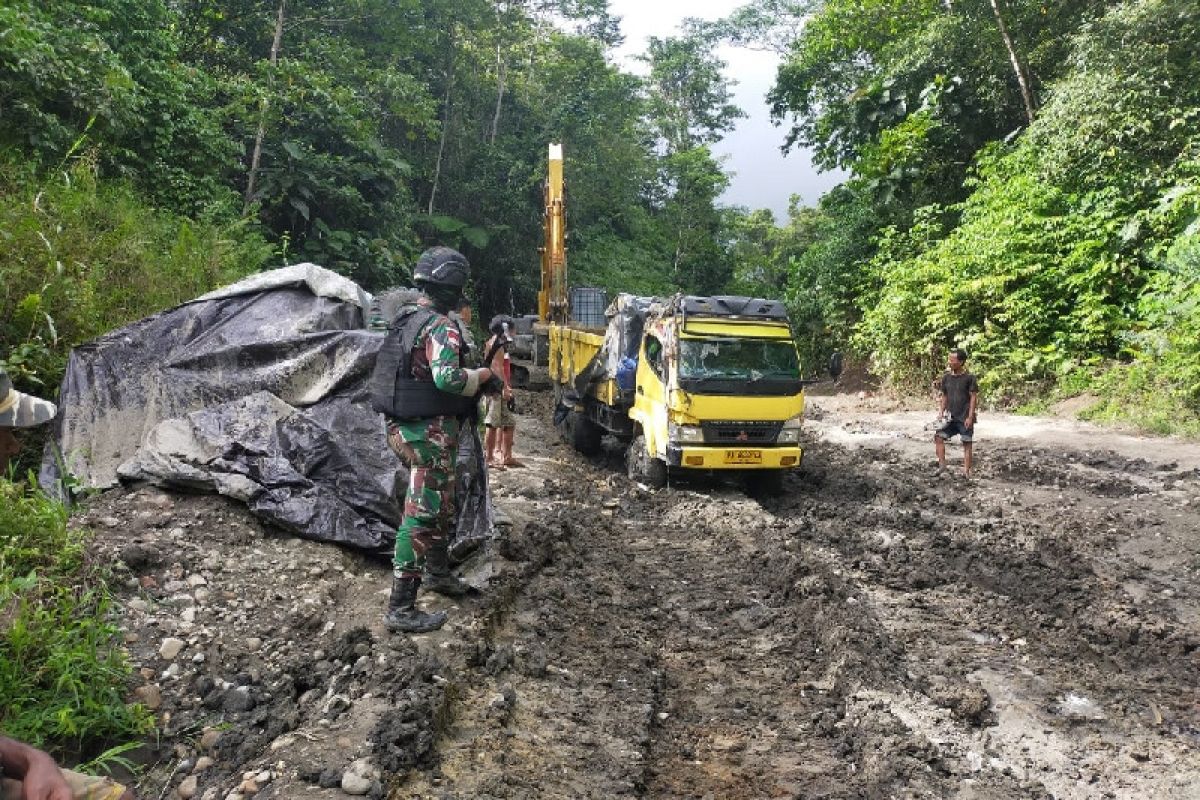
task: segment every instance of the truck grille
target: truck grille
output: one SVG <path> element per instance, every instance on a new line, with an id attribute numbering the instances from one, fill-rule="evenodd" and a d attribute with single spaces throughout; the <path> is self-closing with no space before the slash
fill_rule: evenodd
<path id="1" fill-rule="evenodd" d="M 705 444 L 716 444 L 769 445 L 774 443 L 782 426 L 782 422 L 742 421 L 713 421 L 701 423 Z"/>

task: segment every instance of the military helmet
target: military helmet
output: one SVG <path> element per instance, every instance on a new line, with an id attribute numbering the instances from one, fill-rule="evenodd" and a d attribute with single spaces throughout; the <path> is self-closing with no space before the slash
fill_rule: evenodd
<path id="1" fill-rule="evenodd" d="M 469 274 L 469 264 L 465 256 L 450 247 L 437 246 L 427 250 L 419 257 L 413 273 L 414 281 L 459 288 L 465 287 Z"/>

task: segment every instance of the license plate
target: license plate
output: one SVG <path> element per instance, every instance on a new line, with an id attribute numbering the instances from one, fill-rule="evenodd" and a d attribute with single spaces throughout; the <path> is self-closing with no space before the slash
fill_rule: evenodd
<path id="1" fill-rule="evenodd" d="M 762 450 L 725 450 L 725 464 L 758 464 L 762 463 Z"/>

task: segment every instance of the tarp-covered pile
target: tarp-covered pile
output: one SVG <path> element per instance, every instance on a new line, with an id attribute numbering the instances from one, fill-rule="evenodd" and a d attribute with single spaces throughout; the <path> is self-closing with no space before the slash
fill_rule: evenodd
<path id="1" fill-rule="evenodd" d="M 81 488 L 107 488 L 123 481 L 146 480 L 169 486 L 217 492 L 243 501 L 262 520 L 301 536 L 386 554 L 392 547 L 407 478 L 403 466 L 386 445 L 380 416 L 371 409 L 367 385 L 383 335 L 363 328 L 371 297 L 349 280 L 317 266 L 304 264 L 264 273 L 110 333 L 72 351 L 61 390 L 55 436 L 72 481 Z M 490 506 L 486 501 L 470 503 L 472 513 L 459 520 L 459 535 L 490 532 Z M 48 451 L 40 478 L 47 489 L 63 485 L 57 459 Z M 474 468 L 474 456 L 468 449 L 466 469 Z"/>

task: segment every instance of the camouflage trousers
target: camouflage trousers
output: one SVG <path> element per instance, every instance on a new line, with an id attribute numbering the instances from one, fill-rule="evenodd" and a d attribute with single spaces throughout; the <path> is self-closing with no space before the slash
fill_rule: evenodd
<path id="1" fill-rule="evenodd" d="M 454 490 L 455 462 L 458 445 L 458 421 L 452 418 L 437 418 L 415 422 L 388 422 L 388 443 L 409 469 L 409 477 L 401 524 L 397 531 L 394 558 L 394 574 L 399 577 L 417 577 L 421 575 L 426 554 L 435 543 L 447 538 L 455 522 Z"/>

